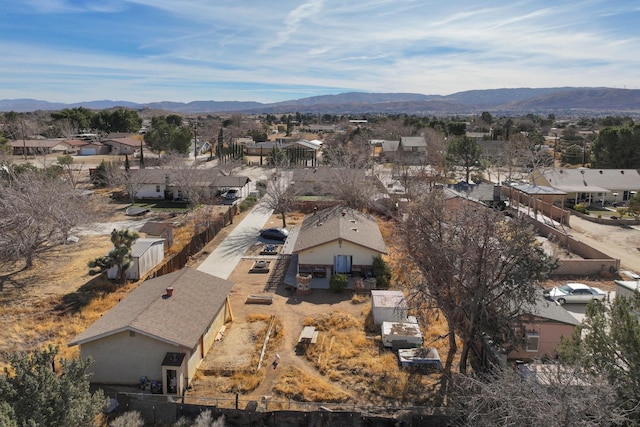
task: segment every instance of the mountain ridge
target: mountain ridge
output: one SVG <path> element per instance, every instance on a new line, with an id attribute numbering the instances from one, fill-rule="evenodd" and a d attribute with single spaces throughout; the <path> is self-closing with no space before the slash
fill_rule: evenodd
<path id="1" fill-rule="evenodd" d="M 94 110 L 99 110 L 120 107 L 161 110 L 186 114 L 209 113 L 240 113 L 255 114 L 299 112 L 303 113 L 360 114 L 368 113 L 441 114 L 472 114 L 480 111 L 503 112 L 523 112 L 572 110 L 585 111 L 618 112 L 640 112 L 640 90 L 599 87 L 557 87 L 553 88 L 509 88 L 462 91 L 447 95 L 427 95 L 415 93 L 383 93 L 349 92 L 296 99 L 272 103 L 263 103 L 252 101 L 197 101 L 185 102 L 164 101 L 145 103 L 137 103 L 126 101 L 99 100 L 73 103 L 52 102 L 34 99 L 0 99 L 0 111 L 31 112 L 41 110 L 57 111 L 66 108 L 82 107 Z"/>

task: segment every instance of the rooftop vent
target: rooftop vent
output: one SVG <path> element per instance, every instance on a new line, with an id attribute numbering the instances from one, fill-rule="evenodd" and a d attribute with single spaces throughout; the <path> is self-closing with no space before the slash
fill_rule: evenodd
<path id="1" fill-rule="evenodd" d="M 166 294 L 165 294 L 167 298 L 171 297 L 173 293 L 174 289 L 173 287 L 167 287 L 165 291 L 166 291 Z"/>
<path id="2" fill-rule="evenodd" d="M 624 174 L 624 170 L 621 170 L 620 173 L 623 174 Z"/>
<path id="3" fill-rule="evenodd" d="M 343 209 L 342 214 L 343 217 L 346 216 L 346 210 L 345 212 Z"/>

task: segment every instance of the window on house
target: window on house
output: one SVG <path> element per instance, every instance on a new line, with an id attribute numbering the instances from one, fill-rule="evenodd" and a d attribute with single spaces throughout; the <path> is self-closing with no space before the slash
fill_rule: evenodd
<path id="1" fill-rule="evenodd" d="M 135 337 L 136 335 L 135 331 L 129 331 L 130 338 L 131 337 Z"/>
<path id="2" fill-rule="evenodd" d="M 160 185 L 156 185 L 156 192 L 160 192 Z"/>
<path id="3" fill-rule="evenodd" d="M 526 337 L 527 338 L 526 343 L 526 351 L 529 352 L 535 352 L 539 351 L 539 333 L 537 332 L 527 332 Z"/>

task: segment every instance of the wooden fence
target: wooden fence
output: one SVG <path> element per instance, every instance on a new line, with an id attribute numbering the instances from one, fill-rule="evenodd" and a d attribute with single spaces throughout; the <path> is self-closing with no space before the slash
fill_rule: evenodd
<path id="1" fill-rule="evenodd" d="M 205 230 L 193 236 L 189 243 L 182 250 L 166 260 L 162 264 L 158 266 L 147 275 L 147 278 L 155 278 L 182 269 L 188 262 L 191 257 L 196 254 L 208 243 L 226 226 L 233 223 L 233 218 L 237 213 L 238 209 L 237 205 L 231 205 L 227 211 L 218 218 L 213 221 Z"/>

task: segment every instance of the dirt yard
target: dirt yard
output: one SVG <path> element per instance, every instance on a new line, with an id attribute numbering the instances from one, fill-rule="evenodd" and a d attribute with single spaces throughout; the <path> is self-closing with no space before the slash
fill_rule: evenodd
<path id="1" fill-rule="evenodd" d="M 310 295 L 302 297 L 294 295 L 281 284 L 273 294 L 273 303 L 269 305 L 247 304 L 247 296 L 267 294 L 264 289 L 270 274 L 249 273 L 257 258 L 273 261 L 273 257 L 259 255 L 260 247 L 255 245 L 245 256 L 229 278 L 235 285 L 229 297 L 235 321 L 228 325 L 220 341 L 215 344 L 202 369 L 210 370 L 255 372 L 268 320 L 273 314 L 277 319 L 278 330 L 267 350 L 260 375 L 236 378 L 237 383 L 257 381 L 242 398 L 258 400 L 271 395 L 297 375 L 308 377 L 311 383 L 325 383 L 329 374 L 320 372 L 317 363 L 296 353 L 297 339 L 303 327 L 330 313 L 338 313 L 346 318 L 366 319 L 370 309 L 370 301 L 368 296 L 354 298 L 351 292 L 337 293 L 316 290 Z M 78 243 L 61 246 L 50 251 L 36 262 L 35 268 L 17 273 L 4 280 L 0 300 L 0 352 L 29 350 L 48 343 L 58 344 L 65 349 L 64 356 L 71 357 L 76 353 L 66 349 L 66 343 L 125 295 L 128 288 L 121 289 L 114 293 L 108 282 L 98 280 L 88 275 L 87 261 L 108 252 L 111 245 L 108 238 L 109 227 L 94 227 L 96 233 L 83 235 Z M 640 231 L 634 228 L 607 227 L 572 218 L 572 234 L 608 254 L 621 259 L 623 268 L 638 272 L 640 268 Z M 234 378 L 199 374 L 188 397 L 234 395 L 233 390 L 222 392 Z M 242 219 L 245 214 L 240 214 L 234 221 L 234 225 L 228 226 L 191 261 L 190 266 L 195 267 L 225 238 Z M 350 396 L 354 402 L 360 396 L 366 396 L 358 384 L 334 383 L 336 395 Z M 607 290 L 613 289 L 613 279 L 583 278 L 578 281 L 590 283 Z M 275 214 L 268 222 L 269 227 L 281 224 L 281 218 Z M 291 215 L 289 225 L 300 224 L 303 215 Z M 367 340 L 376 340 L 374 334 L 358 337 Z M 81 292 L 93 287 L 101 292 Z M 273 368 L 276 353 L 280 362 Z M 124 219 L 116 214 L 112 219 L 116 221 Z M 330 349 L 330 342 L 323 343 Z"/>

